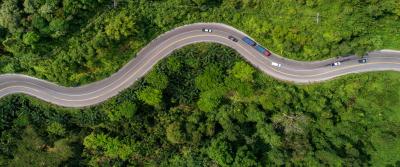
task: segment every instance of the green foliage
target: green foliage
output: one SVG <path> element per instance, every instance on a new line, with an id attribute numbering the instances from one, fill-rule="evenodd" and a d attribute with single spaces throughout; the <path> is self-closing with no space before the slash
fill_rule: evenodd
<path id="1" fill-rule="evenodd" d="M 39 15 L 37 14 L 36 14 L 32 16 L 32 27 L 33 27 L 40 30 L 41 31 L 47 31 L 47 23 L 45 19 Z"/>
<path id="2" fill-rule="evenodd" d="M 21 116 L 20 114 L 14 122 L 14 125 L 20 127 L 24 127 L 28 125 L 29 125 L 29 118 L 27 114 L 21 114 Z"/>
<path id="3" fill-rule="evenodd" d="M 102 79 L 110 75 L 119 69 L 150 41 L 162 33 L 184 24 L 199 22 L 220 22 L 225 23 L 245 32 L 272 51 L 289 58 L 301 60 L 314 60 L 352 54 L 363 55 L 366 51 L 377 50 L 385 48 L 394 49 L 399 49 L 400 44 L 399 21 L 399 11 L 396 0 L 374 1 L 331 1 L 327 0 L 315 1 L 296 1 L 248 0 L 244 1 L 232 0 L 184 0 L 168 1 L 164 0 L 154 1 L 137 0 L 133 1 L 118 1 L 116 8 L 110 6 L 113 1 L 97 0 L 83 0 L 79 1 L 71 0 L 54 1 L 32 0 L 2 0 L 0 4 L 0 53 L 13 61 L 2 61 L 1 66 L 6 68 L 0 68 L 0 73 L 15 72 L 23 73 L 55 82 L 68 86 L 75 86 Z M 247 66 L 242 62 L 229 72 L 243 81 L 250 82 L 254 68 Z M 168 63 L 168 73 L 181 71 L 183 62 L 176 62 L 172 57 Z M 237 87 L 243 91 L 234 98 L 241 101 L 249 99 L 243 97 L 248 87 L 243 84 Z M 192 68 L 204 64 L 193 61 L 187 65 Z M 206 65 L 213 64 L 217 62 L 211 62 Z M 9 67 L 15 67 L 12 71 Z"/>
<path id="4" fill-rule="evenodd" d="M 399 152 L 400 124 L 400 74 L 395 72 L 381 72 L 350 75 L 324 83 L 307 85 L 294 85 L 274 80 L 245 63 L 232 49 L 213 44 L 197 44 L 175 52 L 172 56 L 160 62 L 147 76 L 119 95 L 99 105 L 80 109 L 69 109 L 58 107 L 24 95 L 12 95 L 0 99 L 0 164 L 4 166 L 185 166 L 383 166 L 397 166 L 400 162 Z M 66 57 L 75 55 L 78 51 L 73 49 L 74 53 L 65 53 Z M 84 52 L 92 52 L 83 47 Z"/>
<path id="5" fill-rule="evenodd" d="M 10 162 L 9 166 L 57 166 L 62 164 L 62 162 L 68 160 L 68 158 L 72 157 L 72 149 L 68 146 L 69 142 L 65 139 L 62 139 L 55 142 L 53 147 L 46 146 L 44 142 L 37 134 L 32 127 L 27 127 L 25 130 L 19 145 L 14 156 L 14 159 Z"/>
<path id="6" fill-rule="evenodd" d="M 48 133 L 53 135 L 64 136 L 66 132 L 66 131 L 62 124 L 61 124 L 57 122 L 53 122 L 49 124 L 47 128 Z"/>
<path id="7" fill-rule="evenodd" d="M 274 128 L 270 125 L 257 124 L 257 133 L 260 137 L 260 138 L 264 140 L 264 142 L 270 145 L 272 146 L 270 147 L 279 147 L 283 144 L 282 143 L 280 136 L 275 132 Z"/>
<path id="8" fill-rule="evenodd" d="M 105 32 L 110 38 L 118 40 L 122 38 L 126 37 L 130 35 L 134 35 L 138 31 L 136 25 L 135 26 L 136 18 L 131 13 L 125 10 L 122 11 L 116 14 L 116 16 L 108 18 L 106 20 Z"/>
<path id="9" fill-rule="evenodd" d="M 124 101 L 122 104 L 118 105 L 119 106 L 115 109 L 110 109 L 112 110 L 107 112 L 108 116 L 111 121 L 119 121 L 125 119 L 129 119 L 133 118 L 137 110 L 137 106 L 135 104 L 128 101 Z"/>
<path id="10" fill-rule="evenodd" d="M 18 1 L 16 0 L 6 0 L 2 2 L 1 1 L 0 14 L 0 26 L 6 28 L 9 32 L 14 33 L 15 33 L 21 30 L 19 26 L 21 18 L 21 14 L 18 8 Z"/>
<path id="11" fill-rule="evenodd" d="M 39 40 L 40 36 L 34 32 L 29 32 L 25 34 L 23 40 L 24 43 L 28 45 L 32 45 L 33 44 Z"/>
<path id="12" fill-rule="evenodd" d="M 83 144 L 85 147 L 87 149 L 95 151 L 101 151 L 104 155 L 105 156 L 111 158 L 119 158 L 123 160 L 125 160 L 131 156 L 137 151 L 135 147 L 121 142 L 119 139 L 110 137 L 108 135 L 102 134 L 93 134 L 93 133 L 84 138 Z"/>
<path id="13" fill-rule="evenodd" d="M 153 87 L 158 89 L 161 90 L 165 89 L 168 85 L 168 78 L 165 74 L 154 71 L 152 71 L 146 76 L 145 81 L 150 85 Z"/>
<path id="14" fill-rule="evenodd" d="M 222 77 L 222 71 L 215 65 L 210 65 L 206 67 L 203 74 L 196 77 L 195 83 L 197 88 L 202 91 L 210 90 L 214 88 L 220 87 L 221 86 L 220 82 L 222 81 L 221 75 Z"/>
<path id="15" fill-rule="evenodd" d="M 156 89 L 151 87 L 147 87 L 140 91 L 139 91 L 137 95 L 139 99 L 143 101 L 145 103 L 149 105 L 156 106 L 160 105 L 162 101 L 162 92 L 158 89 Z"/>
<path id="16" fill-rule="evenodd" d="M 49 30 L 53 33 L 50 35 L 54 38 L 57 38 L 62 36 L 66 34 L 66 30 L 68 27 L 66 26 L 68 26 L 64 20 L 60 19 L 56 19 L 52 20 L 49 24 Z"/>
<path id="17" fill-rule="evenodd" d="M 178 123 L 173 123 L 169 125 L 168 126 L 166 129 L 166 134 L 167 140 L 171 142 L 171 143 L 178 144 L 182 144 L 185 140 L 185 139 L 182 132 L 181 133 L 180 124 Z"/>
<path id="18" fill-rule="evenodd" d="M 235 64 L 230 72 L 233 76 L 241 80 L 242 81 L 253 81 L 253 74 L 255 71 L 253 67 L 246 63 L 241 61 L 236 63 Z"/>
<path id="19" fill-rule="evenodd" d="M 225 91 L 223 88 L 219 87 L 218 88 L 204 92 L 203 91 L 200 95 L 200 98 L 197 104 L 200 110 L 204 111 L 209 112 L 217 108 L 220 103 Z"/>
<path id="20" fill-rule="evenodd" d="M 171 57 L 167 59 L 167 63 L 168 69 L 172 72 L 178 72 L 180 70 L 181 66 L 181 62 L 179 61 L 174 57 Z"/>
<path id="21" fill-rule="evenodd" d="M 377 132 L 371 132 L 371 142 L 376 150 L 372 151 L 372 159 L 373 165 L 378 166 L 383 164 L 387 165 L 398 164 L 400 159 L 400 155 L 396 153 L 400 152 L 400 140 L 397 131 L 398 133 L 400 129 L 397 127 L 391 127 L 394 128 L 390 130 L 388 129 L 380 129 L 375 131 Z M 389 133 L 389 131 L 395 131 L 395 133 Z"/>
<path id="22" fill-rule="evenodd" d="M 233 162 L 232 166 L 239 167 L 244 167 L 261 166 L 257 163 L 255 155 L 251 152 L 251 149 L 250 152 L 246 146 L 244 146 L 239 148 L 236 154 L 234 164 Z"/>
<path id="23" fill-rule="evenodd" d="M 216 138 L 218 139 L 212 140 L 210 147 L 209 147 L 207 152 L 210 158 L 217 162 L 218 165 L 223 166 L 229 166 L 234 160 L 231 154 L 232 154 L 232 149 L 228 142 L 227 142 L 222 139 Z"/>

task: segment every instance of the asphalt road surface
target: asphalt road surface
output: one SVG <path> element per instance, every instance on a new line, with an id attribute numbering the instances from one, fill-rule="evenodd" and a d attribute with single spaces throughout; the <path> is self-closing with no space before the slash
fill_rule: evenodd
<path id="1" fill-rule="evenodd" d="M 81 107 L 93 105 L 100 103 L 117 94 L 130 86 L 136 81 L 150 71 L 157 62 L 169 55 L 173 51 L 190 44 L 202 42 L 211 42 L 223 44 L 234 49 L 245 59 L 254 66 L 265 73 L 277 79 L 300 84 L 304 84 L 323 81 L 347 74 L 371 71 L 382 71 L 389 70 L 400 71 L 400 51 L 385 50 L 370 52 L 367 57 L 368 63 L 358 63 L 359 57 L 353 56 L 340 57 L 321 61 L 307 62 L 296 61 L 287 59 L 275 54 L 267 57 L 257 51 L 252 47 L 240 40 L 247 35 L 240 31 L 232 27 L 223 24 L 215 23 L 198 23 L 180 27 L 167 32 L 155 39 L 151 42 L 137 54 L 136 58 L 130 61 L 117 72 L 105 79 L 78 87 L 67 87 L 59 86 L 53 83 L 21 74 L 8 74 L 0 75 L 0 98 L 7 95 L 17 93 L 24 93 L 54 104 L 67 107 Z M 238 38 L 238 43 L 228 39 L 228 35 Z M 338 61 L 342 62 L 340 66 L 331 66 L 331 64 Z M 202 31 L 203 28 L 208 28 L 213 30 L 211 33 Z M 281 67 L 272 66 L 272 61 L 281 64 Z"/>

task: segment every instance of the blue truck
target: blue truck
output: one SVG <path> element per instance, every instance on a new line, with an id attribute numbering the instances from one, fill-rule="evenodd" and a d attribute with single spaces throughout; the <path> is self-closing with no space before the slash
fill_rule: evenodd
<path id="1" fill-rule="evenodd" d="M 263 47 L 259 45 L 254 41 L 247 37 L 243 37 L 242 40 L 249 45 L 254 47 L 257 51 L 265 55 L 266 56 L 270 56 L 271 54 L 268 50 Z"/>
<path id="2" fill-rule="evenodd" d="M 255 49 L 266 56 L 270 56 L 272 54 L 270 52 L 263 47 L 257 44 L 255 47 Z"/>
<path id="3" fill-rule="evenodd" d="M 256 46 L 256 42 L 255 42 L 249 38 L 247 37 L 243 37 L 242 40 L 246 43 L 251 46 Z"/>
<path id="4" fill-rule="evenodd" d="M 255 49 L 261 53 L 263 53 L 267 50 L 266 49 L 259 45 L 257 45 L 256 44 Z"/>

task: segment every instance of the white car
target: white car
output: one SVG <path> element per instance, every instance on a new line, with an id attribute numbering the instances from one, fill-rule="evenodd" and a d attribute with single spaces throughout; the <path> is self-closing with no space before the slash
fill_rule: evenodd
<path id="1" fill-rule="evenodd" d="M 203 32 L 207 32 L 211 33 L 212 31 L 212 29 L 204 28 L 202 30 Z"/>
<path id="2" fill-rule="evenodd" d="M 274 62 L 272 62 L 272 66 L 279 67 L 283 66 L 282 65 L 282 64 Z"/>
<path id="3" fill-rule="evenodd" d="M 337 61 L 339 62 L 335 62 L 330 65 L 334 66 L 338 66 L 341 65 L 341 62 Z"/>

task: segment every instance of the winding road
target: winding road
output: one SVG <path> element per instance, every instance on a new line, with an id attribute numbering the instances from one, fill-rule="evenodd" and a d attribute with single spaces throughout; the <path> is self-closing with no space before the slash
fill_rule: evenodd
<path id="1" fill-rule="evenodd" d="M 268 57 L 264 56 L 253 48 L 242 41 L 241 38 L 247 35 L 240 31 L 227 25 L 216 23 L 198 23 L 184 26 L 177 28 L 165 33 L 152 41 L 137 54 L 136 58 L 130 61 L 117 72 L 105 79 L 82 86 L 78 87 L 63 87 L 47 81 L 20 74 L 6 74 L 0 75 L 0 98 L 10 94 L 19 93 L 24 93 L 54 104 L 67 107 L 81 107 L 94 105 L 102 102 L 116 95 L 121 91 L 127 88 L 140 78 L 150 71 L 157 62 L 169 55 L 175 50 L 190 44 L 202 42 L 211 42 L 223 44 L 234 49 L 244 58 L 250 63 L 265 73 L 277 79 L 297 83 L 303 84 L 328 80 L 345 74 L 372 71 L 380 71 L 389 70 L 400 71 L 400 52 L 388 50 L 375 51 L 368 54 L 368 63 L 358 63 L 359 57 L 355 56 L 348 56 L 320 61 L 308 62 L 304 62 L 287 59 L 275 54 Z M 333 67 L 329 64 L 340 60 L 341 65 Z M 240 40 L 236 43 L 226 37 L 233 36 Z M 201 30 L 205 27 L 213 30 L 212 34 Z M 272 66 L 272 62 L 281 63 L 281 67 Z"/>

